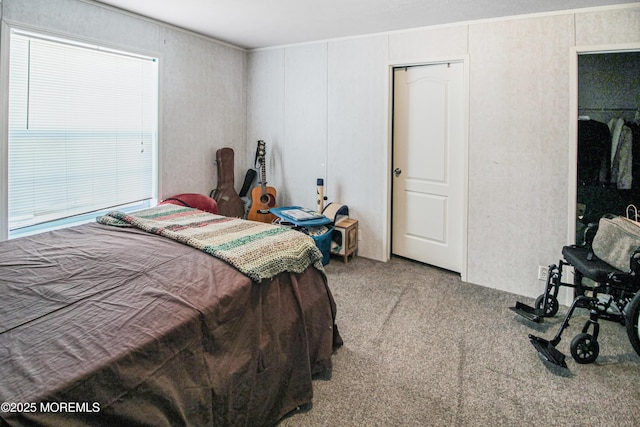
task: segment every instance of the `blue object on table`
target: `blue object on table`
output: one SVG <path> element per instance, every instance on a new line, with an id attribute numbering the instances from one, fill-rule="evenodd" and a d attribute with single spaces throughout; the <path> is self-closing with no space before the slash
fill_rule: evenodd
<path id="1" fill-rule="evenodd" d="M 310 210 L 297 206 L 288 206 L 286 207 L 271 208 L 269 212 L 295 225 L 305 227 L 312 227 L 330 224 L 332 220 L 321 214 L 316 214 L 318 218 L 301 218 L 293 214 L 297 211 L 304 213 L 310 212 Z"/>
<path id="2" fill-rule="evenodd" d="M 333 229 L 331 220 L 325 216 L 320 214 L 316 214 L 317 218 L 307 218 L 303 213 L 313 212 L 308 209 L 297 206 L 289 206 L 285 207 L 271 208 L 269 212 L 279 217 L 282 221 L 293 224 L 296 229 L 309 235 L 313 238 L 316 245 L 323 255 L 322 265 L 327 265 L 330 260 L 331 234 Z M 327 229 L 320 233 L 316 232 L 319 229 Z"/>

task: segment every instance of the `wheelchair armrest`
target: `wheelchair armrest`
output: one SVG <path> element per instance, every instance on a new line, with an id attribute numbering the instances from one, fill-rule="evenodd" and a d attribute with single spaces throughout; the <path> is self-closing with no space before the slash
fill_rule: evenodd
<path id="1" fill-rule="evenodd" d="M 600 223 L 597 222 L 593 223 L 589 223 L 586 227 L 583 235 L 584 247 L 591 248 L 592 244 L 593 241 L 598 229 L 599 224 Z"/>

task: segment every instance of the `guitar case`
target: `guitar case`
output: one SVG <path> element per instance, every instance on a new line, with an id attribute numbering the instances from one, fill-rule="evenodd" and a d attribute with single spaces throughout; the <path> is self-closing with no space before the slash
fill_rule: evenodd
<path id="1" fill-rule="evenodd" d="M 212 196 L 216 201 L 218 205 L 218 214 L 231 217 L 238 217 L 242 218 L 244 215 L 244 203 L 234 189 L 234 151 L 230 148 L 226 147 L 216 150 L 217 172 L 217 188 L 212 192 Z"/>

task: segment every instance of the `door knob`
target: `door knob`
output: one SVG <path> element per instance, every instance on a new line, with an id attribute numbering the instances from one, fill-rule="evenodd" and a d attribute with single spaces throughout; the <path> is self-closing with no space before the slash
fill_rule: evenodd
<path id="1" fill-rule="evenodd" d="M 398 177 L 402 172 L 403 171 L 399 168 L 395 168 L 394 171 L 395 176 Z"/>

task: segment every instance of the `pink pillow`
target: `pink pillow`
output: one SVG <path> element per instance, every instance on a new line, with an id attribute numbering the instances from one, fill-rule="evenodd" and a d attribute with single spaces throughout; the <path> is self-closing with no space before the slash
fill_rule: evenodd
<path id="1" fill-rule="evenodd" d="M 173 204 L 185 206 L 216 214 L 218 214 L 218 209 L 216 201 L 212 198 L 205 195 L 194 193 L 184 193 L 169 197 L 160 202 L 159 205 L 166 204 Z"/>

